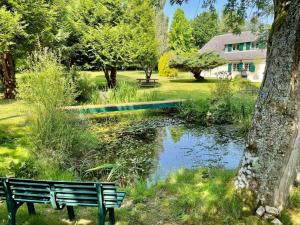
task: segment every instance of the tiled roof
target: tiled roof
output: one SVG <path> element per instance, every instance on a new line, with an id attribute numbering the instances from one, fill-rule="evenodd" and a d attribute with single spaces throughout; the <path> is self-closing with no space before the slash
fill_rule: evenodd
<path id="1" fill-rule="evenodd" d="M 249 42 L 253 42 L 257 40 L 257 36 L 250 31 L 246 31 L 238 35 L 230 33 L 216 36 L 211 39 L 200 51 L 201 53 L 208 52 L 216 52 L 220 54 L 221 56 L 230 61 L 250 60 L 261 59 L 265 59 L 266 57 L 266 49 L 261 49 L 249 50 L 239 51 L 225 52 L 225 45 L 228 44 L 242 43 Z"/>

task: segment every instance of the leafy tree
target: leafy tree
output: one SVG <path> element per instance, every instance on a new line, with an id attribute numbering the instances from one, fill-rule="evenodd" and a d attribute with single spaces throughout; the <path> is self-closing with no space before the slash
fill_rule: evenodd
<path id="1" fill-rule="evenodd" d="M 193 43 L 192 30 L 191 25 L 189 21 L 185 16 L 184 11 L 181 9 L 177 9 L 174 14 L 173 20 L 171 26 L 169 34 L 169 45 L 171 49 L 180 52 L 184 52 L 188 51 L 193 47 Z"/>
<path id="2" fill-rule="evenodd" d="M 236 12 L 232 12 L 229 14 L 228 14 L 224 11 L 223 10 L 219 23 L 219 29 L 220 33 L 230 33 L 235 32 L 235 33 L 239 32 L 244 31 L 246 30 L 245 25 L 245 19 L 243 18 L 239 18 L 239 17 Z"/>
<path id="3" fill-rule="evenodd" d="M 202 48 L 208 41 L 219 33 L 218 14 L 214 11 L 210 12 L 204 12 L 198 15 L 192 22 L 193 36 L 195 43 L 195 44 L 198 48 Z"/>
<path id="4" fill-rule="evenodd" d="M 132 27 L 133 33 L 133 38 L 132 42 L 134 47 L 133 46 L 134 57 L 133 61 L 140 67 L 145 71 L 146 78 L 147 80 L 151 78 L 153 68 L 157 65 L 158 57 L 158 43 L 156 38 L 155 21 L 155 13 L 154 8 L 149 0 L 137 0 L 133 1 L 133 5 L 130 10 L 130 23 Z"/>
<path id="5" fill-rule="evenodd" d="M 3 72 L 5 79 L 9 79 L 4 82 L 5 90 L 11 93 L 5 93 L 5 98 L 15 98 L 16 89 L 15 76 L 15 65 L 14 60 L 17 58 L 23 58 L 27 56 L 28 52 L 33 50 L 36 46 L 45 47 L 50 47 L 59 48 L 67 35 L 63 30 L 62 21 L 65 17 L 63 1 L 55 0 L 51 1 L 43 0 L 30 1 L 16 0 L 8 0 L 1 2 L 1 6 L 7 8 L 11 13 L 19 15 L 11 19 L 11 23 L 6 17 L 0 20 L 10 25 L 16 19 L 21 20 L 24 25 L 22 29 L 23 36 L 17 35 L 18 29 L 14 32 L 16 34 L 14 38 L 15 41 L 6 40 L 10 48 L 6 49 L 6 53 L 2 55 L 2 59 L 6 61 L 7 68 L 3 65 Z M 12 45 L 9 43 L 15 43 Z"/>
<path id="6" fill-rule="evenodd" d="M 15 91 L 16 86 L 14 66 L 13 60 L 11 52 L 13 48 L 16 44 L 16 40 L 19 36 L 24 34 L 24 25 L 21 21 L 21 15 L 17 13 L 9 12 L 4 6 L 0 8 L 0 57 L 2 66 L 1 65 L 0 70 L 2 68 L 3 72 L 2 82 L 4 86 L 4 97 L 7 99 L 11 99 L 15 98 L 16 94 L 16 89 Z"/>
<path id="7" fill-rule="evenodd" d="M 133 32 L 129 23 L 130 19 L 127 19 L 126 14 L 128 10 L 128 2 L 121 0 L 98 0 L 78 1 L 74 0 L 76 4 L 75 5 L 78 9 L 74 14 L 76 23 L 74 25 L 82 36 L 80 41 L 82 46 L 85 46 L 85 51 L 87 55 L 93 59 L 92 63 L 103 70 L 106 78 L 108 87 L 112 88 L 116 86 L 117 78 L 117 69 L 130 64 L 133 60 L 133 51 L 132 38 Z"/>
<path id="8" fill-rule="evenodd" d="M 200 75 L 203 70 L 207 70 L 215 68 L 222 65 L 226 64 L 226 60 L 219 56 L 218 54 L 214 53 L 205 53 L 201 54 L 197 52 L 188 52 L 190 53 L 185 53 L 178 55 L 175 56 L 170 62 L 170 67 L 172 68 L 176 68 L 184 71 L 188 71 L 192 73 L 197 81 L 203 80 L 205 78 Z"/>
<path id="9" fill-rule="evenodd" d="M 131 35 L 132 31 L 129 25 L 122 23 L 115 26 L 106 25 L 102 25 L 95 27 L 90 27 L 87 32 L 84 36 L 84 40 L 89 48 L 89 53 L 92 54 L 95 59 L 94 62 L 100 64 L 105 74 L 105 77 L 107 81 L 108 87 L 113 88 L 117 85 L 117 69 L 131 64 L 133 63 L 133 59 L 134 57 L 132 49 L 133 49 Z"/>

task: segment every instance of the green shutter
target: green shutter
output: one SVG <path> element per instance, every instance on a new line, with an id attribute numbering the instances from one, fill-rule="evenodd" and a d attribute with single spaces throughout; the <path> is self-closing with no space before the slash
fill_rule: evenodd
<path id="1" fill-rule="evenodd" d="M 238 66 L 238 71 L 241 72 L 242 72 L 243 67 L 243 63 L 239 63 Z"/>
<path id="2" fill-rule="evenodd" d="M 231 73 L 232 71 L 232 64 L 228 64 L 228 72 Z"/>
<path id="3" fill-rule="evenodd" d="M 258 44 L 258 48 L 261 49 L 265 49 L 265 43 L 263 42 L 259 42 Z"/>
<path id="4" fill-rule="evenodd" d="M 239 43 L 239 51 L 243 51 L 244 45 L 244 43 Z"/>
<path id="5" fill-rule="evenodd" d="M 251 42 L 247 42 L 246 45 L 246 50 L 250 50 L 251 48 Z"/>
<path id="6" fill-rule="evenodd" d="M 255 72 L 255 64 L 254 63 L 250 63 L 250 72 Z"/>
<path id="7" fill-rule="evenodd" d="M 227 46 L 228 52 L 231 52 L 232 50 L 232 44 L 228 44 Z"/>

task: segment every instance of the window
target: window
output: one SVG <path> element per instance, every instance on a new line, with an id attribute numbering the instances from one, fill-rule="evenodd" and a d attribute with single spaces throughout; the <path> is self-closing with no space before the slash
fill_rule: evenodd
<path id="1" fill-rule="evenodd" d="M 237 51 L 238 49 L 238 44 L 233 44 L 233 51 Z"/>
<path id="2" fill-rule="evenodd" d="M 234 65 L 233 63 L 233 71 L 237 71 L 238 66 L 239 65 L 235 63 Z"/>
<path id="3" fill-rule="evenodd" d="M 245 63 L 244 65 L 244 69 L 247 71 L 250 71 L 250 63 Z"/>

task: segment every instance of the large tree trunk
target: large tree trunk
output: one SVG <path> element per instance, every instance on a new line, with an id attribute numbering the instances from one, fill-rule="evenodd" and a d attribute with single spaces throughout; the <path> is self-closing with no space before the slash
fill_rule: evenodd
<path id="1" fill-rule="evenodd" d="M 107 68 L 103 68 L 103 69 L 107 83 L 108 88 L 114 88 L 116 86 L 117 82 L 117 68 L 113 68 L 115 67 L 108 69 Z"/>
<path id="2" fill-rule="evenodd" d="M 150 82 L 149 81 L 151 78 L 153 70 L 152 71 L 152 66 L 148 66 L 144 68 L 146 78 L 146 82 Z"/>
<path id="3" fill-rule="evenodd" d="M 201 81 L 205 79 L 203 78 L 205 77 L 201 76 L 201 72 L 197 71 L 193 71 L 192 74 L 193 72 L 194 77 L 197 81 Z"/>
<path id="4" fill-rule="evenodd" d="M 7 99 L 15 99 L 16 95 L 16 83 L 14 67 L 13 59 L 11 54 L 9 53 L 5 53 L 0 56 L 1 58 L 2 67 L 3 75 L 3 80 L 2 78 L 4 89 L 4 98 Z"/>
<path id="5" fill-rule="evenodd" d="M 239 188 L 248 188 L 256 194 L 258 205 L 265 205 L 274 206 L 280 209 L 284 206 L 288 196 L 296 175 L 296 169 L 299 165 L 300 161 L 300 76 L 300 0 L 287 1 L 283 0 L 277 0 L 275 3 L 275 19 L 268 45 L 267 62 L 266 67 L 265 76 L 255 108 L 253 121 L 249 132 L 247 149 L 242 161 L 236 184 Z"/>

